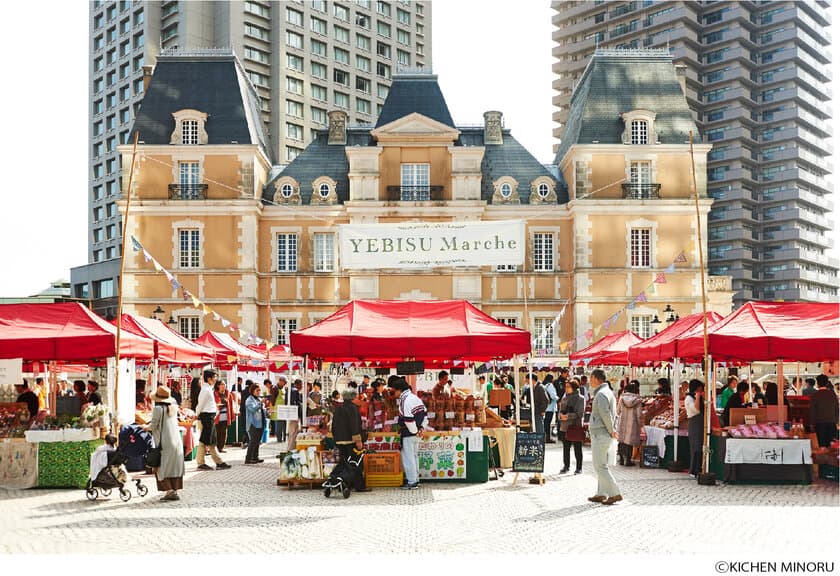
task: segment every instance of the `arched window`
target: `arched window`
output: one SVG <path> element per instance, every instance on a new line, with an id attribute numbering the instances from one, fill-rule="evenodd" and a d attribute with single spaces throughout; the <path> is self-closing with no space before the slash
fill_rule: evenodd
<path id="1" fill-rule="evenodd" d="M 328 198 L 331 192 L 329 184 L 325 183 L 322 183 L 319 187 L 319 195 L 323 198 Z"/>
<path id="2" fill-rule="evenodd" d="M 550 191 L 549 186 L 545 183 L 541 183 L 538 187 L 538 194 L 541 198 L 545 198 L 548 197 Z"/>
<path id="3" fill-rule="evenodd" d="M 291 197 L 293 193 L 293 188 L 291 184 L 284 184 L 281 188 L 281 194 L 283 198 L 287 198 L 287 199 Z"/>
<path id="4" fill-rule="evenodd" d="M 510 184 L 506 183 L 505 183 L 501 185 L 500 189 L 500 193 L 502 197 L 507 198 L 512 194 L 512 188 Z"/>
<path id="5" fill-rule="evenodd" d="M 631 123 L 631 144 L 649 144 L 648 133 L 648 122 L 645 120 L 633 120 Z"/>

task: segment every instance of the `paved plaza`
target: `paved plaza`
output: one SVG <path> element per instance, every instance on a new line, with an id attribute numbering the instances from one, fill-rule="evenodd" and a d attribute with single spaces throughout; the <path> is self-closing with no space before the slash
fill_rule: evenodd
<path id="1" fill-rule="evenodd" d="M 217 547 L 213 550 L 241 553 L 355 553 L 370 550 L 373 541 L 377 553 L 512 553 L 529 550 L 557 553 L 690 554 L 699 551 L 769 551 L 824 560 L 829 540 L 815 536 L 838 534 L 838 484 L 820 480 L 809 486 L 736 486 L 700 487 L 686 475 L 639 468 L 613 468 L 626 500 L 612 507 L 588 503 L 596 485 L 587 449 L 583 476 L 561 475 L 561 445 L 548 445 L 546 486 L 529 485 L 524 474 L 512 487 L 513 473 L 485 484 L 457 485 L 425 483 L 417 491 L 379 488 L 370 493 L 353 494 L 348 501 L 339 497 L 325 498 L 320 490 L 288 489 L 276 486 L 278 444 L 271 442 L 261 449 L 264 464 L 244 466 L 244 451 L 231 447 L 225 455 L 234 468 L 226 471 L 197 472 L 190 461 L 180 502 L 160 502 L 151 477 L 143 476 L 151 494 L 123 503 L 115 496 L 89 503 L 82 490 L 0 490 L 0 553 L 96 553 L 126 550 L 126 542 L 163 542 L 165 550 L 185 554 L 208 551 L 208 543 L 237 543 L 233 548 Z"/>

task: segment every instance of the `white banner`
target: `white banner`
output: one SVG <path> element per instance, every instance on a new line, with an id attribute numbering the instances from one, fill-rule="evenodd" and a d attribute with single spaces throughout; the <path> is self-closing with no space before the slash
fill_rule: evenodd
<path id="1" fill-rule="evenodd" d="M 392 224 L 340 225 L 340 260 L 343 269 L 380 269 L 384 268 L 417 269 L 452 266 L 520 265 L 524 263 L 525 253 L 525 221 L 509 221 L 435 222 L 409 222 Z"/>
<path id="2" fill-rule="evenodd" d="M 16 359 L 0 360 L 0 384 L 18 384 L 22 383 L 23 377 L 22 367 L 23 361 L 21 358 Z"/>

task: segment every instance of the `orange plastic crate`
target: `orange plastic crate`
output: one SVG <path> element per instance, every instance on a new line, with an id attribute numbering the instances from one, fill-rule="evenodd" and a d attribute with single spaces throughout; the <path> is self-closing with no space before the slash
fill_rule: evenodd
<path id="1" fill-rule="evenodd" d="M 396 452 L 390 453 L 383 453 L 367 454 L 364 459 L 364 467 L 366 476 L 369 477 L 372 475 L 388 475 L 393 476 L 401 473 L 400 454 Z"/>
<path id="2" fill-rule="evenodd" d="M 403 485 L 404 479 L 404 475 L 401 471 L 399 474 L 393 475 L 376 475 L 366 476 L 366 487 L 399 487 Z"/>

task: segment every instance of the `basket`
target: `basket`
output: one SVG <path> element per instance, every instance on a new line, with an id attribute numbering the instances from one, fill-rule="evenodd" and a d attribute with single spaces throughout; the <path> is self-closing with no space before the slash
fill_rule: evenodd
<path id="1" fill-rule="evenodd" d="M 400 453 L 394 452 L 386 452 L 382 453 L 367 454 L 364 459 L 364 467 L 366 477 L 385 475 L 394 476 L 400 474 L 401 470 L 400 463 Z"/>

